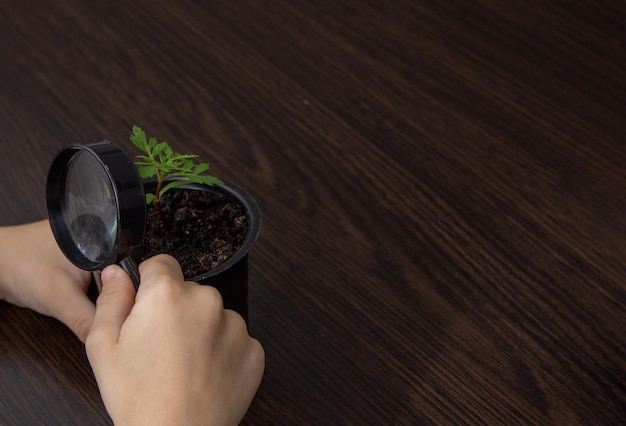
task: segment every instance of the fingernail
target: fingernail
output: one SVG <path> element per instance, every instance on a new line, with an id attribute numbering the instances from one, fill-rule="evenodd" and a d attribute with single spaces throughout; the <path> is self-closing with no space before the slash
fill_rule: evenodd
<path id="1" fill-rule="evenodd" d="M 118 272 L 119 267 L 116 265 L 109 265 L 102 270 L 101 276 L 101 280 L 103 284 L 107 282 L 116 276 Z"/>

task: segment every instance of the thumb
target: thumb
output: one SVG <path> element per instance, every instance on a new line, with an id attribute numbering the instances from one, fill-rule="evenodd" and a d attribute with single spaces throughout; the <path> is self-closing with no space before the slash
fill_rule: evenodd
<path id="1" fill-rule="evenodd" d="M 136 294 L 131 279 L 123 269 L 116 265 L 110 265 L 103 270 L 101 275 L 102 285 L 102 291 L 97 300 L 96 305 L 96 311 L 89 337 L 93 339 L 93 335 L 97 335 L 99 340 L 104 344 L 112 344 L 118 341 L 120 331 L 134 304 Z"/>

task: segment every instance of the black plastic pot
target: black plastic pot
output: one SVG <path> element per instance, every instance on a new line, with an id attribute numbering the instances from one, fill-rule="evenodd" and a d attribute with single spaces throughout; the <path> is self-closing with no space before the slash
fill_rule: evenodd
<path id="1" fill-rule="evenodd" d="M 260 232 L 261 218 L 259 207 L 252 197 L 245 190 L 234 184 L 226 182 L 222 185 L 209 186 L 198 184 L 191 184 L 178 187 L 182 189 L 204 191 L 220 195 L 233 202 L 243 205 L 248 217 L 249 227 L 248 235 L 242 247 L 227 261 L 216 268 L 191 278 L 190 280 L 203 285 L 210 285 L 216 288 L 221 294 L 226 309 L 231 309 L 239 313 L 248 324 L 248 253 L 255 242 Z M 156 179 L 144 181 L 144 188 L 146 193 L 156 191 Z"/>

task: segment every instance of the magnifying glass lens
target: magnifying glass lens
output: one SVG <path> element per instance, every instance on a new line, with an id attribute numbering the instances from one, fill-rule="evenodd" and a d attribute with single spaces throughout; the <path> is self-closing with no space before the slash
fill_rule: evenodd
<path id="1" fill-rule="evenodd" d="M 92 154 L 86 151 L 79 151 L 69 162 L 67 170 L 65 186 L 65 209 L 63 213 L 63 219 L 73 241 L 80 252 L 89 260 L 97 263 L 105 260 L 110 254 L 114 246 L 117 232 L 117 207 L 112 183 L 104 168 Z"/>
<path id="2" fill-rule="evenodd" d="M 110 235 L 104 222 L 98 217 L 92 214 L 84 213 L 73 220 L 69 227 L 71 236 L 80 252 L 88 259 L 93 262 L 101 262 L 105 260 L 112 247 L 110 243 Z"/>

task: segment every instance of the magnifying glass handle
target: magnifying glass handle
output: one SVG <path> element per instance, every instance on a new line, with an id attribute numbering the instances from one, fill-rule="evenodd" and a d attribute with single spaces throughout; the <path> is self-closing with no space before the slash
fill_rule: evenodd
<path id="1" fill-rule="evenodd" d="M 140 282 L 140 276 L 137 263 L 130 257 L 124 257 L 118 264 L 127 272 L 130 277 L 132 281 L 136 291 L 138 290 Z"/>

